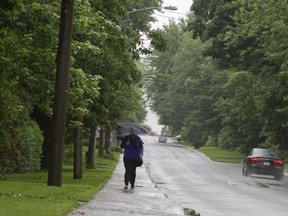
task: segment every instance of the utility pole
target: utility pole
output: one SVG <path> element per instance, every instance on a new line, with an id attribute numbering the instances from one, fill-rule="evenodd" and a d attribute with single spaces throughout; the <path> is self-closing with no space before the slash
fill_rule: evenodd
<path id="1" fill-rule="evenodd" d="M 56 59 L 56 73 L 55 92 L 54 96 L 53 119 L 53 136 L 51 145 L 49 149 L 49 161 L 48 182 L 48 186 L 61 186 L 62 182 L 62 176 L 63 160 L 65 137 L 67 106 L 69 79 L 70 60 L 71 54 L 72 28 L 73 18 L 74 4 L 74 0 L 62 0 L 61 7 L 60 29 L 59 36 L 58 51 Z"/>

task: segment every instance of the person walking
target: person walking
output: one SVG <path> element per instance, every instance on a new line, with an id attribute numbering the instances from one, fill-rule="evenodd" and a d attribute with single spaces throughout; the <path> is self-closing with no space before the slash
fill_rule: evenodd
<path id="1" fill-rule="evenodd" d="M 128 189 L 128 185 L 130 181 L 130 189 L 134 191 L 136 176 L 136 170 L 139 159 L 143 160 L 142 159 L 144 152 L 143 142 L 141 138 L 136 134 L 134 130 L 131 130 L 130 134 L 125 136 L 122 140 L 120 147 L 124 149 L 124 155 L 123 157 L 125 169 L 124 182 L 125 184 L 124 189 Z"/>

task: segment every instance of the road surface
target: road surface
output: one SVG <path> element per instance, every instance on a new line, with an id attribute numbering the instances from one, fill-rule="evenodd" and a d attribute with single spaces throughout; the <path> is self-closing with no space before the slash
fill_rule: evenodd
<path id="1" fill-rule="evenodd" d="M 147 137 L 146 153 L 145 156 L 153 181 L 161 187 L 163 192 L 176 201 L 184 208 L 197 210 L 202 216 L 241 216 L 245 215 L 260 216 L 288 216 L 288 186 L 287 179 L 280 181 L 275 181 L 272 176 L 254 176 L 250 178 L 242 176 L 242 165 L 234 165 L 223 163 L 216 163 L 211 161 L 199 152 L 171 143 L 164 144 L 156 143 Z"/>
<path id="2" fill-rule="evenodd" d="M 134 193 L 125 193 L 123 190 L 123 175 L 124 171 L 122 159 L 119 163 L 111 179 L 93 200 L 80 208 L 74 210 L 69 216 L 83 215 L 88 216 L 96 215 L 105 216 L 132 215 L 136 216 L 144 215 L 167 216 L 188 215 L 193 209 L 202 216 L 241 216 L 245 215 L 258 216 L 288 216 L 288 181 L 286 176 L 282 181 L 275 181 L 272 177 L 254 176 L 250 178 L 242 176 L 241 171 L 241 165 L 218 163 L 211 161 L 204 155 L 192 149 L 189 149 L 173 143 L 169 139 L 167 143 L 158 143 L 158 137 L 144 136 L 142 138 L 145 144 L 144 166 L 137 169 L 137 173 L 136 188 Z"/>

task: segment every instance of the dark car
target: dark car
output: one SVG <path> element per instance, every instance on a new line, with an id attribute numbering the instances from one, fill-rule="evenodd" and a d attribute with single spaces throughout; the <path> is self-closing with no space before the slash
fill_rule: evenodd
<path id="1" fill-rule="evenodd" d="M 182 140 L 182 136 L 180 135 L 178 135 L 175 137 L 176 141 L 181 141 Z"/>
<path id="2" fill-rule="evenodd" d="M 271 175 L 273 175 L 275 180 L 279 180 L 283 178 L 284 174 L 284 162 L 283 160 L 276 151 L 268 149 L 256 148 L 254 148 L 243 162 L 242 174 L 245 176 L 250 176 L 250 174 Z"/>
<path id="3" fill-rule="evenodd" d="M 159 143 L 167 143 L 168 138 L 164 136 L 159 136 Z"/>

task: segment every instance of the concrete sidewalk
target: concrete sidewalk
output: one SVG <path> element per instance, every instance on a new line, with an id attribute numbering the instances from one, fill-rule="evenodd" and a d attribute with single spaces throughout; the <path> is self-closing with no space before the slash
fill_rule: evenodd
<path id="1" fill-rule="evenodd" d="M 161 190 L 161 185 L 155 185 L 149 175 L 149 165 L 144 162 L 143 166 L 137 169 L 137 174 L 135 186 L 135 190 L 132 192 L 123 190 L 124 184 L 124 173 L 125 171 L 122 156 L 120 156 L 119 162 L 111 178 L 99 193 L 89 202 L 71 212 L 68 216 L 92 216 L 96 215 L 99 216 L 116 216 L 131 215 L 136 216 L 144 215 L 171 216 L 184 215 L 184 211 L 178 203 L 170 199 L 167 194 L 164 194 Z"/>

